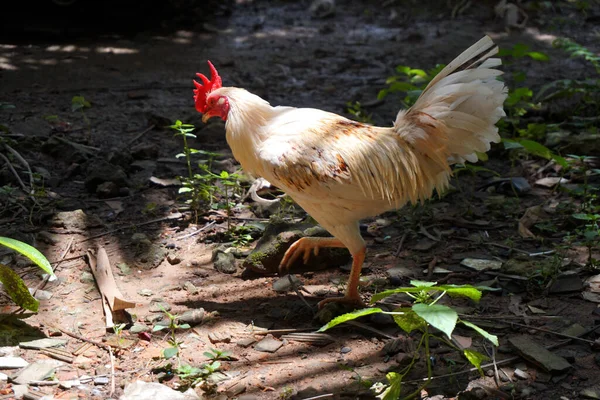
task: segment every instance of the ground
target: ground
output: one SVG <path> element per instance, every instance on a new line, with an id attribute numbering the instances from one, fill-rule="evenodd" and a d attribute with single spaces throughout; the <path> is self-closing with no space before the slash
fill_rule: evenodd
<path id="1" fill-rule="evenodd" d="M 243 271 L 242 260 L 254 246 L 260 230 L 251 239 L 226 237 L 227 225 L 267 225 L 269 212 L 238 196 L 230 222 L 221 207 L 192 213 L 169 181 L 188 172 L 180 157 L 182 141 L 169 126 L 177 119 L 198 127 L 189 147 L 219 154 L 212 163 L 213 172 L 239 172 L 224 139 L 224 125 L 215 119 L 204 125 L 193 106 L 191 82 L 197 72 L 208 73 L 206 60 L 212 60 L 226 84 L 245 88 L 275 104 L 320 108 L 349 116 L 347 102 L 360 102 L 375 124 L 390 125 L 402 101 L 399 95 L 376 101 L 397 64 L 426 69 L 445 63 L 487 33 L 505 50 L 519 43 L 550 56 L 550 61 L 506 57 L 507 83 L 516 85 L 513 72 L 525 71 L 527 86 L 535 89 L 558 79 L 587 77 L 586 63 L 552 47 L 553 39 L 566 36 L 598 53 L 597 2 L 582 10 L 570 2 L 523 2 L 529 18 L 523 29 L 512 28 L 494 12 L 494 2 L 338 2 L 331 15 L 314 15 L 307 1 L 240 1 L 206 10 L 196 4 L 187 15 L 160 20 L 151 12 L 143 24 L 128 21 L 145 20 L 135 8 L 105 25 L 90 22 L 82 10 L 48 8 L 32 16 L 26 27 L 10 22 L 0 41 L 0 142 L 5 159 L 0 167 L 0 186 L 16 189 L 1 196 L 0 233 L 36 246 L 51 260 L 59 280 L 46 282 L 23 259 L 15 263 L 5 250 L 0 261 L 16 268 L 29 286 L 50 292 L 36 314 L 23 316 L 24 326 L 4 317 L 3 345 L 14 346 L 32 333 L 68 339 L 66 350 L 73 354 L 84 340 L 113 344 L 114 361 L 104 347 L 92 347 L 55 370 L 55 379 L 66 382 L 85 375 L 109 377 L 107 381 L 80 380 L 79 386 L 30 384 L 30 388 L 62 398 L 120 398 L 125 386 L 137 380 L 160 382 L 175 389 L 185 383 L 164 367 L 170 362 L 199 366 L 210 361 L 204 353 L 212 348 L 230 352 L 231 360 L 221 360 L 224 379 L 210 395 L 201 384 L 194 390 L 205 397 L 272 399 L 279 398 L 373 398 L 366 381 L 385 381 L 385 374 L 406 364 L 417 335 L 406 336 L 394 322 L 379 315 L 360 319 L 361 325 L 341 325 L 324 338 L 284 336 L 314 331 L 324 324 L 313 317 L 318 300 L 342 290 L 348 268 L 334 268 L 297 274 L 306 290 L 279 294 L 272 287 L 279 277 Z M 583 340 L 551 334 L 579 324 L 586 330 L 595 327 L 600 316 L 596 303 L 585 299 L 583 280 L 590 276 L 587 248 L 574 246 L 555 252 L 569 226 L 561 225 L 556 233 L 524 239 L 518 223 L 528 209 L 541 205 L 548 212 L 569 199 L 565 193 L 534 183 L 554 171 L 547 160 L 534 157 L 513 158 L 498 144 L 483 166 L 505 178 L 523 177 L 532 187 L 517 196 L 511 186 L 492 183 L 493 174 L 460 172 L 445 197 L 363 222 L 368 251 L 362 291 L 366 299 L 385 288 L 408 286 L 411 279 L 492 286 L 501 290 L 485 293 L 479 304 L 457 299 L 447 301 L 474 322 L 500 338 L 496 361 L 519 355 L 509 339 L 524 335 L 542 346 L 558 345 L 553 351 L 571 364 L 570 369 L 554 374 L 519 356 L 500 366 L 500 391 L 494 382 L 493 367 L 480 377 L 455 353 L 438 341 L 431 349 L 434 375 L 450 375 L 432 381 L 422 397 L 453 398 L 463 390 L 478 398 L 576 399 L 600 393 L 600 378 L 597 333 L 587 333 Z M 160 352 L 169 346 L 167 330 L 139 334 L 127 327 L 116 335 L 106 328 L 101 296 L 90 270 L 90 256 L 105 248 L 121 296 L 137 305 L 127 310 L 137 329 L 151 328 L 166 314 L 160 307 L 170 307 L 170 314 L 199 313 L 191 328 L 177 330 L 180 359 L 165 361 Z M 230 270 L 215 269 L 213 253 L 233 246 L 238 259 Z M 469 258 L 501 261 L 503 270 L 476 272 L 460 263 Z M 276 352 L 263 352 L 245 339 L 262 340 L 261 328 L 283 344 Z M 21 192 L 15 173 L 29 186 L 30 176 L 11 148 L 35 171 L 33 200 Z M 457 329 L 457 336 L 484 353 L 483 340 L 469 330 Z M 38 351 L 5 347 L 30 362 L 50 357 Z M 422 358 L 407 379 L 412 389 L 427 374 Z M 300 210 L 275 212 L 282 217 L 304 218 Z M 7 296 L 3 301 L 4 316 L 17 309 Z M 389 310 L 406 299 L 402 298 L 378 305 Z M 14 383 L 4 383 L 3 394 L 11 395 Z M 222 186 L 216 198 L 223 204 Z M 17 12 L 10 21 L 24 20 Z M 402 343 L 390 350 L 392 339 Z M 572 274 L 560 275 L 561 266 Z"/>

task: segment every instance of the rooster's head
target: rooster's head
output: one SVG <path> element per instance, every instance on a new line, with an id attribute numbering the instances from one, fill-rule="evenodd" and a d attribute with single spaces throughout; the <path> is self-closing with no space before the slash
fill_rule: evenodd
<path id="1" fill-rule="evenodd" d="M 202 121 L 205 122 L 210 118 L 214 116 L 218 116 L 225 120 L 226 120 L 229 109 L 229 102 L 226 96 L 211 95 L 212 92 L 222 87 L 222 80 L 212 63 L 208 61 L 209 68 L 211 73 L 211 77 L 210 81 L 205 75 L 197 72 L 197 76 L 202 80 L 203 85 L 196 81 L 193 81 L 196 88 L 194 91 L 195 106 L 198 112 L 203 113 Z"/>

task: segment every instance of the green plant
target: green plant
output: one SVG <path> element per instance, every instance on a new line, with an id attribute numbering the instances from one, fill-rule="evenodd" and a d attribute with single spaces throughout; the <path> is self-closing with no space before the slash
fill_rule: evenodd
<path id="1" fill-rule="evenodd" d="M 226 171 L 221 171 L 220 175 L 216 175 L 216 178 L 220 180 L 220 181 L 223 186 L 223 191 L 225 199 L 225 209 L 227 213 L 227 222 L 228 230 L 232 229 L 231 228 L 231 224 L 230 217 L 232 213 L 232 207 L 236 204 L 231 202 L 234 193 L 240 189 L 239 181 L 240 175 L 233 173 L 229 173 Z"/>
<path id="2" fill-rule="evenodd" d="M 355 120 L 363 123 L 372 124 L 373 122 L 372 118 L 372 114 L 366 112 L 359 101 L 353 102 L 347 102 L 346 104 L 347 108 L 347 112 L 353 116 Z"/>
<path id="3" fill-rule="evenodd" d="M 71 108 L 72 112 L 80 111 L 88 132 L 88 141 L 91 136 L 91 123 L 85 112 L 85 109 L 91 108 L 91 103 L 82 96 L 74 96 L 71 101 Z"/>
<path id="4" fill-rule="evenodd" d="M 186 202 L 197 216 L 201 202 L 208 202 L 212 204 L 214 194 L 217 189 L 212 183 L 216 175 L 210 171 L 210 163 L 214 157 L 219 154 L 196 149 L 189 146 L 188 139 L 197 137 L 193 132 L 195 129 L 194 125 L 181 123 L 178 119 L 170 128 L 176 131 L 174 137 L 181 137 L 183 142 L 183 152 L 176 155 L 176 158 L 184 158 L 186 163 L 187 171 L 187 176 L 179 176 L 182 186 L 179 190 L 179 194 L 184 194 L 188 196 L 188 200 Z M 195 174 L 192 168 L 192 156 L 197 154 L 206 155 L 209 157 L 209 164 L 199 164 L 199 168 L 203 173 Z"/>
<path id="5" fill-rule="evenodd" d="M 402 65 L 396 67 L 397 75 L 388 77 L 386 81 L 388 88 L 381 90 L 378 94 L 378 99 L 382 99 L 391 93 L 400 92 L 407 93 L 403 100 L 403 106 L 407 108 L 413 105 L 424 89 L 427 85 L 445 66 L 444 64 L 439 64 L 427 71 L 421 69 L 417 69 Z"/>
<path id="6" fill-rule="evenodd" d="M 185 387 L 195 387 L 200 385 L 204 391 L 210 392 L 213 391 L 215 387 L 215 383 L 211 382 L 211 378 L 221 369 L 221 361 L 213 361 L 209 363 L 203 364 L 199 367 L 195 367 L 188 364 L 182 364 L 175 368 L 174 371 L 182 381 Z"/>
<path id="7" fill-rule="evenodd" d="M 368 315 L 378 313 L 390 314 L 401 329 L 408 333 L 418 331 L 422 334 L 411 362 L 399 372 L 391 372 L 386 375 L 388 381 L 387 385 L 373 385 L 374 390 L 380 391 L 378 397 L 386 400 L 399 399 L 403 390 L 403 379 L 410 371 L 418 359 L 418 353 L 423 351 L 428 373 L 427 380 L 416 390 L 407 395 L 402 395 L 404 399 L 412 398 L 428 385 L 432 377 L 432 371 L 430 347 L 430 340 L 434 338 L 454 349 L 462 352 L 465 358 L 482 373 L 481 363 L 488 358 L 479 352 L 468 349 L 459 349 L 452 341 L 451 335 L 458 323 L 472 329 L 498 347 L 498 338 L 472 323 L 468 321 L 460 319 L 456 311 L 450 307 L 437 303 L 447 294 L 453 297 L 465 297 L 477 302 L 481 297 L 483 290 L 495 290 L 488 287 L 476 287 L 468 285 L 437 285 L 431 282 L 411 281 L 412 287 L 401 288 L 389 290 L 373 295 L 371 303 L 378 301 L 393 294 L 404 293 L 414 300 L 412 307 L 402 307 L 388 313 L 379 308 L 368 308 L 356 311 L 337 317 L 321 328 L 319 332 L 324 331 L 344 322 Z M 436 330 L 440 331 L 444 335 L 437 335 Z"/>
<path id="8" fill-rule="evenodd" d="M 153 327 L 153 332 L 161 331 L 165 329 L 169 329 L 170 336 L 168 340 L 170 347 L 163 349 L 163 358 L 168 359 L 179 355 L 180 346 L 183 342 L 179 341 L 176 336 L 176 331 L 179 329 L 189 329 L 192 327 L 186 323 L 182 324 L 178 324 L 178 316 L 172 314 L 167 311 L 159 303 L 159 306 L 163 311 L 169 320 L 169 325 L 160 325 L 158 324 Z"/>
<path id="9" fill-rule="evenodd" d="M 39 307 L 39 301 L 33 297 L 29 290 L 20 276 L 9 267 L 0 262 L 0 281 L 4 285 L 4 289 L 13 302 L 19 306 L 30 311 L 37 312 Z M 41 269 L 49 275 L 54 276 L 53 270 L 48 260 L 43 254 L 33 247 L 23 242 L 10 238 L 4 237 L 0 237 L 0 245 L 7 247 L 23 255 L 32 261 Z"/>
<path id="10" fill-rule="evenodd" d="M 203 355 L 207 357 L 208 359 L 213 361 L 222 360 L 228 360 L 231 358 L 231 354 L 229 351 L 217 349 L 215 348 L 210 348 L 209 351 L 204 352 Z"/>

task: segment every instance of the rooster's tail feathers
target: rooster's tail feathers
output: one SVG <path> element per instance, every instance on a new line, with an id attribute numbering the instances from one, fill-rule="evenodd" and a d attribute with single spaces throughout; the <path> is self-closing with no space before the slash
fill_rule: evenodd
<path id="1" fill-rule="evenodd" d="M 405 140 L 439 164 L 462 162 L 466 160 L 473 162 L 477 161 L 476 152 L 484 152 L 490 149 L 490 142 L 500 142 L 496 123 L 504 115 L 503 104 L 507 94 L 507 90 L 503 83 L 496 79 L 502 72 L 494 68 L 502 64 L 499 58 L 489 58 L 498 52 L 498 48 L 487 35 L 466 50 L 446 66 L 428 85 L 411 109 L 399 112 L 394 125 L 395 129 Z"/>

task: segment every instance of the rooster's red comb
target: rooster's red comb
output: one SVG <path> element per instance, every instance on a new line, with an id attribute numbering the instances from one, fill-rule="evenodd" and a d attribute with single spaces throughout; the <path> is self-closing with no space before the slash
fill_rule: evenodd
<path id="1" fill-rule="evenodd" d="M 196 81 L 193 81 L 195 86 L 194 93 L 195 106 L 198 112 L 204 113 L 206 109 L 206 98 L 212 91 L 222 87 L 222 81 L 217 71 L 211 62 L 207 60 L 211 74 L 211 78 L 210 80 L 204 75 L 200 73 L 195 74 L 203 81 L 203 85 Z"/>

